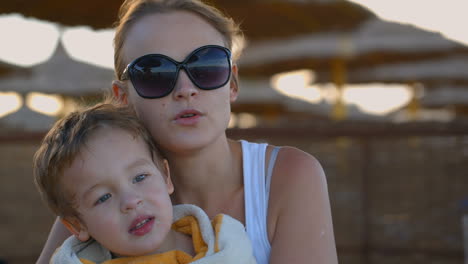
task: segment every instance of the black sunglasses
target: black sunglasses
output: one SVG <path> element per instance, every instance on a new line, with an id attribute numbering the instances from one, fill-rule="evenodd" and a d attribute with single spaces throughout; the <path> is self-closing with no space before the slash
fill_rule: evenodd
<path id="1" fill-rule="evenodd" d="M 180 69 L 184 69 L 192 82 L 199 88 L 205 90 L 210 90 L 219 88 L 225 85 L 229 80 L 231 72 L 231 54 L 230 50 L 224 47 L 216 45 L 206 45 L 196 49 L 187 56 L 183 62 L 179 62 L 165 55 L 159 54 L 147 54 L 136 59 L 127 66 L 122 75 L 121 80 L 126 80 L 130 79 L 136 91 L 141 97 L 150 99 L 163 97 L 171 93 L 175 86 Z"/>

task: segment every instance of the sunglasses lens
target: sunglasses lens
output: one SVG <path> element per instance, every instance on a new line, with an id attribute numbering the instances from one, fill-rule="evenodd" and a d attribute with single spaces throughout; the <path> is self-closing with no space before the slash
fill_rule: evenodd
<path id="1" fill-rule="evenodd" d="M 195 85 L 201 89 L 208 90 L 215 89 L 224 86 L 229 80 L 231 71 L 230 58 L 230 52 L 226 49 L 220 46 L 204 46 L 195 51 L 182 63 L 173 60 L 166 56 L 159 54 L 150 54 L 141 57 L 129 66 L 128 71 L 131 81 L 138 94 L 145 98 L 160 98 L 169 94 L 174 88 L 178 73 L 179 66 L 186 70 L 190 78 Z"/>
<path id="2" fill-rule="evenodd" d="M 226 84 L 230 76 L 230 59 L 228 53 L 223 49 L 215 47 L 208 47 L 198 51 L 190 57 L 187 63 L 187 69 L 189 72 L 192 80 L 199 88 L 207 90 L 218 88 Z"/>
<path id="3" fill-rule="evenodd" d="M 166 58 L 158 56 L 146 56 L 137 61 L 131 69 L 131 80 L 136 90 L 140 96 L 148 98 L 157 98 L 164 97 L 172 91 L 176 77 L 177 68 L 175 64 Z"/>

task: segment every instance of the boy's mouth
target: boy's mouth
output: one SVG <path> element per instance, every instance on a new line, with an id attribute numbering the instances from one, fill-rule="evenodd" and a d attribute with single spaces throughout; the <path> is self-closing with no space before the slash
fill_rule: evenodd
<path id="1" fill-rule="evenodd" d="M 145 235 L 147 233 L 152 229 L 154 223 L 155 218 L 154 217 L 142 216 L 143 217 L 139 217 L 133 221 L 130 230 L 129 228 L 129 233 L 139 236 Z"/>

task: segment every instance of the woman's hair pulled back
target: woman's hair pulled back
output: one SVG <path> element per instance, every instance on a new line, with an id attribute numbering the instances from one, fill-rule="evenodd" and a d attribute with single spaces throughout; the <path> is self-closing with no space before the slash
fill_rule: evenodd
<path id="1" fill-rule="evenodd" d="M 123 47 L 128 33 L 132 26 L 145 16 L 157 13 L 167 13 L 173 11 L 187 11 L 200 16 L 213 26 L 224 37 L 226 47 L 230 49 L 233 53 L 233 61 L 237 60 L 242 50 L 244 42 L 244 37 L 238 25 L 229 17 L 223 14 L 217 9 L 199 0 L 125 0 L 120 9 L 118 19 L 116 23 L 116 31 L 114 41 L 114 64 L 116 77 L 119 81 L 126 66 L 123 54 Z"/>

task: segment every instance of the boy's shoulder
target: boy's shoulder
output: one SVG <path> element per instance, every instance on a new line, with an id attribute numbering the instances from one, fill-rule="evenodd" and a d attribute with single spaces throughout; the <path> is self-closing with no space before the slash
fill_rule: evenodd
<path id="1" fill-rule="evenodd" d="M 81 262 L 80 259 L 84 259 L 89 260 L 95 263 L 100 263 L 112 259 L 111 252 L 102 246 L 101 244 L 94 240 L 83 242 L 79 240 L 74 236 L 70 236 L 70 237 L 66 239 L 60 247 L 56 250 L 51 259 L 51 264 L 59 264 L 63 263 L 78 264 L 82 264 L 82 260 Z"/>

